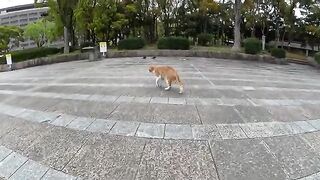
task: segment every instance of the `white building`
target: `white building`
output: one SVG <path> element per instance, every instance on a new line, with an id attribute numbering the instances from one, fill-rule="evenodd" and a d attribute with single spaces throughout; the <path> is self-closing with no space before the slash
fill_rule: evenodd
<path id="1" fill-rule="evenodd" d="M 48 7 L 43 7 L 37 8 L 32 4 L 25 4 L 27 5 L 23 5 L 11 7 L 0 9 L 0 25 L 5 26 L 18 26 L 22 28 L 26 26 L 26 25 L 34 22 L 41 18 L 43 14 L 47 13 L 49 9 Z M 36 45 L 34 41 L 29 40 L 25 40 L 25 41 L 20 43 L 19 47 L 14 47 L 11 49 L 23 49 L 36 47 Z M 54 43 L 54 45 L 60 47 L 62 43 L 61 41 Z"/>

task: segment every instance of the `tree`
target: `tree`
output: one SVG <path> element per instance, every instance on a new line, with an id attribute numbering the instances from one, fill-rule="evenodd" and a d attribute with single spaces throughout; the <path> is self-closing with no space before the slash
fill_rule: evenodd
<path id="1" fill-rule="evenodd" d="M 241 25 L 241 0 L 235 0 L 234 9 L 235 16 L 234 25 L 234 44 L 232 48 L 233 51 L 240 51 L 241 45 L 241 31 L 240 33 Z"/>
<path id="2" fill-rule="evenodd" d="M 18 27 L 14 26 L 0 26 L 0 51 L 3 51 L 7 52 L 9 51 L 11 47 L 9 47 L 10 42 L 15 43 L 13 44 L 17 44 L 24 39 L 22 39 L 23 30 Z"/>
<path id="3" fill-rule="evenodd" d="M 57 33 L 55 31 L 55 24 L 52 22 L 47 21 L 43 19 L 42 19 L 27 25 L 24 31 L 24 37 L 32 40 L 36 42 L 37 47 L 41 47 L 46 43 L 54 41 L 57 37 Z"/>

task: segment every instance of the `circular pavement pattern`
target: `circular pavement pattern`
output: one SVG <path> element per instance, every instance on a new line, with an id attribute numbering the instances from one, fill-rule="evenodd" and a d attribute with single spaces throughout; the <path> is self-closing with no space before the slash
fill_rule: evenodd
<path id="1" fill-rule="evenodd" d="M 144 59 L 138 57 L 107 59 L 93 62 L 79 61 L 34 67 L 16 71 L 0 73 L 0 179 L 151 179 L 207 179 L 226 180 L 241 179 L 245 180 L 268 179 L 320 179 L 320 85 L 319 72 L 311 67 L 292 64 L 283 66 L 256 62 L 202 58 L 159 57 L 154 60 L 150 58 Z M 171 65 L 177 69 L 185 85 L 185 94 L 178 94 L 178 87 L 174 85 L 170 92 L 155 86 L 155 77 L 147 71 L 150 64 Z"/>

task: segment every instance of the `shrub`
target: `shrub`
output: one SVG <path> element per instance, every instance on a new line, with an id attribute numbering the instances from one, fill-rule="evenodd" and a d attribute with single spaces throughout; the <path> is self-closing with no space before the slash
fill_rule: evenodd
<path id="1" fill-rule="evenodd" d="M 255 38 L 249 38 L 244 40 L 244 45 L 245 53 L 250 54 L 256 54 L 260 53 L 262 49 L 262 45 L 261 41 Z"/>
<path id="2" fill-rule="evenodd" d="M 201 34 L 199 34 L 198 37 L 198 44 L 202 46 L 207 46 L 212 42 L 213 36 L 211 34 L 203 33 Z"/>
<path id="3" fill-rule="evenodd" d="M 22 50 L 16 51 L 11 52 L 12 58 L 12 60 L 14 63 L 26 60 L 33 59 L 41 57 L 45 57 L 49 55 L 56 54 L 60 52 L 60 49 L 56 48 L 52 48 L 43 47 L 39 48 L 35 48 Z M 6 63 L 6 59 L 4 55 L 3 57 L 0 58 L 0 62 L 4 64 Z"/>
<path id="4" fill-rule="evenodd" d="M 157 45 L 158 47 L 158 49 L 173 49 L 178 50 L 178 49 L 182 50 L 186 50 L 190 49 L 190 43 L 188 39 L 183 37 L 162 37 L 164 38 L 160 38 Z"/>
<path id="5" fill-rule="evenodd" d="M 280 58 L 285 58 L 286 56 L 286 51 L 284 49 L 280 48 L 272 48 L 271 50 L 271 54 L 273 57 Z"/>
<path id="6" fill-rule="evenodd" d="M 126 39 L 120 40 L 118 44 L 118 49 L 128 49 L 126 50 L 140 49 L 144 47 L 145 45 L 145 41 L 141 38 L 128 38 Z"/>
<path id="7" fill-rule="evenodd" d="M 315 54 L 314 58 L 317 63 L 320 64 L 320 52 L 319 52 Z"/>

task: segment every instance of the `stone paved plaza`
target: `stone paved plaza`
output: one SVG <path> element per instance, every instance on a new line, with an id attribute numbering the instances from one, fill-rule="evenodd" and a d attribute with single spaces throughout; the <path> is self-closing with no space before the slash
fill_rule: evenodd
<path id="1" fill-rule="evenodd" d="M 226 180 L 275 180 L 294 179 L 313 180 L 320 179 L 320 83 L 319 72 L 311 67 L 291 64 L 283 66 L 256 62 L 200 58 L 160 57 L 154 59 L 130 58 L 106 59 L 94 62 L 80 61 L 41 66 L 10 72 L 0 73 L 0 179 L 129 179 L 195 179 Z M 147 71 L 150 64 L 164 64 L 174 66 L 178 71 L 185 84 L 185 94 L 179 95 L 177 85 L 170 91 L 155 87 L 155 77 Z"/>

